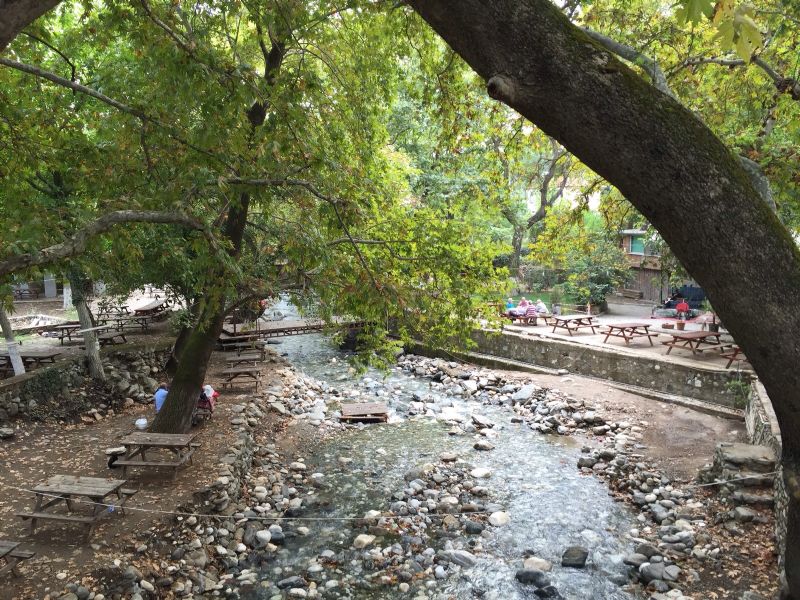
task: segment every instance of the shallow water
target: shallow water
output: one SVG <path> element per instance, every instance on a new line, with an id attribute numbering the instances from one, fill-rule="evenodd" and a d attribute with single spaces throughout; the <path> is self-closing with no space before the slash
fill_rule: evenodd
<path id="1" fill-rule="evenodd" d="M 396 369 L 388 373 L 370 372 L 357 377 L 349 371 L 343 354 L 330 346 L 319 334 L 286 338 L 274 348 L 285 355 L 297 368 L 358 401 L 383 400 L 393 409 L 393 423 L 366 426 L 337 434 L 314 449 L 307 461 L 311 469 L 324 473 L 324 483 L 318 497 L 323 504 L 303 516 L 360 517 L 368 510 L 387 511 L 392 494 L 404 488 L 403 473 L 428 462 L 437 463 L 440 452 L 454 452 L 471 466 L 490 468 L 493 476 L 480 482 L 493 490 L 488 502 L 500 504 L 512 517 L 509 525 L 491 529 L 491 537 L 477 536 L 483 547 L 477 565 L 424 591 L 429 598 L 482 598 L 495 599 L 535 598 L 534 587 L 517 584 L 513 573 L 522 566 L 523 557 L 532 554 L 554 563 L 550 578 L 564 598 L 621 600 L 634 597 L 620 589 L 618 583 L 627 581 L 626 570 L 621 557 L 632 549 L 622 534 L 636 524 L 633 513 L 611 499 L 604 485 L 592 477 L 581 475 L 575 465 L 581 449 L 572 438 L 541 436 L 522 424 L 512 424 L 510 410 L 438 394 L 430 389 L 430 380 L 411 376 Z M 472 449 L 476 435 L 448 436 L 450 426 L 429 417 L 406 418 L 405 408 L 414 392 L 433 394 L 439 403 L 450 404 L 466 416 L 475 411 L 495 421 L 498 435 L 490 440 L 496 447 L 487 453 Z M 305 522 L 312 533 L 287 543 L 287 551 L 279 552 L 279 576 L 298 574 L 326 548 L 338 553 L 349 549 L 353 539 L 360 531 L 353 530 L 347 521 Z M 562 568 L 559 560 L 566 546 L 582 545 L 591 551 L 586 570 Z M 408 598 L 395 587 L 381 587 L 379 592 L 350 589 L 352 598 Z M 342 573 L 359 573 L 360 560 L 341 566 Z M 432 541 L 433 547 L 443 547 L 445 540 Z M 347 457 L 352 461 L 343 465 L 339 457 Z M 358 558 L 358 552 L 351 551 L 350 558 Z"/>

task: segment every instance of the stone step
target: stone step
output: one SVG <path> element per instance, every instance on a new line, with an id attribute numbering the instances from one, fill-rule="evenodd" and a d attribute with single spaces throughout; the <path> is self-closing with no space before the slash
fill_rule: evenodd
<path id="1" fill-rule="evenodd" d="M 774 497 L 770 494 L 760 494 L 745 492 L 738 490 L 731 495 L 731 498 L 735 504 L 740 505 L 760 506 L 769 507 L 774 505 Z"/>
<path id="2" fill-rule="evenodd" d="M 774 487 L 775 474 L 759 473 L 736 469 L 723 468 L 721 475 L 721 479 L 729 481 L 728 486 L 737 488 L 744 487 L 752 488 L 761 487 L 771 489 Z"/>
<path id="3" fill-rule="evenodd" d="M 768 447 L 741 443 L 721 443 L 716 446 L 714 457 L 714 466 L 716 471 L 721 473 L 723 469 L 746 471 L 757 473 L 769 473 L 775 470 L 776 458 L 772 449 Z"/>

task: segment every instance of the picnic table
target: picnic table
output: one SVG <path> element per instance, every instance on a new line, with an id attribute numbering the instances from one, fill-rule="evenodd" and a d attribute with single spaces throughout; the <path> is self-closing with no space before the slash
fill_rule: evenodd
<path id="1" fill-rule="evenodd" d="M 114 328 L 119 331 L 123 331 L 127 325 L 131 325 L 134 327 L 140 327 L 143 332 L 149 329 L 150 324 L 153 319 L 153 315 L 134 315 L 119 313 L 115 314 L 110 314 L 101 318 L 102 321 L 106 323 L 113 323 Z"/>
<path id="2" fill-rule="evenodd" d="M 133 467 L 162 468 L 166 467 L 173 469 L 173 478 L 177 475 L 178 469 L 186 463 L 191 463 L 191 458 L 199 444 L 193 442 L 197 433 L 178 434 L 152 433 L 137 431 L 129 434 L 120 440 L 120 444 L 126 448 L 125 454 L 115 461 L 114 466 L 123 466 L 123 477 L 125 477 L 128 468 Z M 153 460 L 148 458 L 147 451 L 167 450 L 172 454 L 168 459 Z"/>
<path id="3" fill-rule="evenodd" d="M 730 345 L 720 343 L 720 332 L 696 331 L 677 331 L 673 332 L 666 332 L 674 339 L 660 342 L 669 348 L 665 354 L 669 354 L 674 347 L 691 349 L 693 355 L 698 354 L 710 348 L 722 351 Z"/>
<path id="4" fill-rule="evenodd" d="M 264 359 L 263 353 L 246 353 L 244 354 L 238 354 L 234 356 L 230 356 L 226 357 L 226 362 L 229 367 L 236 367 L 244 365 L 256 365 Z"/>
<path id="5" fill-rule="evenodd" d="M 58 351 L 44 350 L 31 350 L 29 351 L 20 351 L 20 357 L 27 368 L 33 366 L 37 367 L 41 366 L 45 363 L 55 363 L 55 358 L 62 353 Z M 11 367 L 11 360 L 7 350 L 0 351 L 0 370 Z"/>
<path id="6" fill-rule="evenodd" d="M 72 335 L 77 332 L 81 327 L 80 323 L 67 323 L 61 325 L 55 326 L 54 329 L 59 335 L 60 344 L 63 345 L 65 336 L 69 341 L 72 341 Z"/>
<path id="7" fill-rule="evenodd" d="M 638 323 L 632 322 L 630 323 L 616 323 L 603 325 L 608 328 L 605 332 L 606 336 L 602 343 L 606 343 L 610 337 L 618 337 L 623 338 L 627 346 L 633 339 L 645 336 L 653 347 L 653 343 L 652 338 L 656 337 L 660 334 L 649 332 L 650 323 Z"/>
<path id="8" fill-rule="evenodd" d="M 571 315 L 554 315 L 551 317 L 553 321 L 553 334 L 559 328 L 567 330 L 572 337 L 574 331 L 583 328 L 591 328 L 593 335 L 599 326 L 595 321 L 595 317 L 590 315 L 576 314 Z"/>
<path id="9" fill-rule="evenodd" d="M 155 300 L 134 310 L 134 314 L 137 316 L 142 316 L 147 315 L 152 316 L 160 313 L 166 310 L 167 300 L 165 299 L 158 300 Z"/>
<path id="10" fill-rule="evenodd" d="M 126 480 L 66 475 L 55 475 L 32 489 L 36 496 L 34 510 L 30 512 L 15 513 L 24 520 L 30 520 L 31 533 L 34 532 L 39 520 L 48 520 L 80 524 L 86 527 L 86 538 L 90 537 L 93 528 L 108 506 L 113 504 L 122 508 L 127 499 L 135 494 L 136 490 L 123 489 Z M 79 506 L 87 504 L 83 497 L 89 500 L 90 511 L 77 514 L 72 503 L 77 497 Z M 67 513 L 47 511 L 52 507 L 61 505 L 66 504 Z M 107 497 L 115 495 L 116 503 L 108 502 Z"/>
<path id="11" fill-rule="evenodd" d="M 743 354 L 743 350 L 737 345 L 734 345 L 726 351 L 721 352 L 719 356 L 729 359 L 725 367 L 726 369 L 730 367 L 733 362 L 737 360 L 742 361 L 749 362 L 748 358 Z"/>
<path id="12" fill-rule="evenodd" d="M 260 380 L 261 371 L 260 367 L 254 366 L 241 366 L 226 369 L 221 372 L 221 376 L 225 378 L 221 385 L 224 390 L 227 387 L 233 387 L 236 380 L 241 379 L 250 380 L 249 382 L 255 384 L 255 390 L 258 391 Z"/>
<path id="13" fill-rule="evenodd" d="M 38 299 L 39 295 L 37 291 L 30 289 L 17 289 L 12 292 L 15 299 Z"/>
<path id="14" fill-rule="evenodd" d="M 23 561 L 33 557 L 36 553 L 17 550 L 20 542 L 4 540 L 0 540 L 0 560 L 5 560 L 5 565 L 0 568 L 0 577 L 9 572 L 19 575 L 17 568 L 18 564 Z"/>

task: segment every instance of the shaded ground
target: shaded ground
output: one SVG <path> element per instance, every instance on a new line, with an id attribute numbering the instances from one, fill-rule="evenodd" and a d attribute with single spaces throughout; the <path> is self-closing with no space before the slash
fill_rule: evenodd
<path id="1" fill-rule="evenodd" d="M 33 493 L 23 491 L 55 474 L 70 474 L 100 477 L 121 478 L 121 472 L 107 467 L 104 449 L 117 445 L 116 440 L 134 429 L 134 421 L 141 416 L 153 417 L 152 405 L 138 405 L 119 414 L 107 417 L 95 424 L 60 425 L 25 423 L 14 440 L 0 442 L 0 462 L 4 467 L 0 472 L 0 538 L 22 541 L 24 549 L 35 551 L 38 555 L 21 566 L 22 578 L 10 578 L 0 597 L 11 600 L 28 600 L 42 597 L 50 590 L 60 590 L 64 582 L 78 580 L 79 576 L 107 566 L 122 552 L 134 552 L 137 544 L 134 534 L 150 528 L 163 519 L 164 515 L 128 510 L 124 517 L 117 512 L 104 516 L 94 531 L 89 544 L 84 543 L 81 527 L 57 523 L 40 523 L 33 536 L 14 512 L 32 510 L 34 502 Z M 229 407 L 246 399 L 250 393 L 243 388 L 223 392 L 213 419 L 197 429 L 202 446 L 193 456 L 193 464 L 180 471 L 173 481 L 169 471 L 151 473 L 134 470 L 129 472 L 128 480 L 133 487 L 141 485 L 140 492 L 125 506 L 153 510 L 170 511 L 191 498 L 192 493 L 215 479 L 219 458 L 234 439 L 229 420 Z M 213 375 L 224 367 L 215 353 L 209 373 Z M 207 381 L 218 389 L 216 377 L 210 376 Z M 58 573 L 67 573 L 64 581 L 58 579 Z"/>

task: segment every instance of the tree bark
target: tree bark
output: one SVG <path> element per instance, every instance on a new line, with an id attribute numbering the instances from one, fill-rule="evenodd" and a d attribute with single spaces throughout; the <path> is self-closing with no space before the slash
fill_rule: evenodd
<path id="1" fill-rule="evenodd" d="M 86 291 L 89 284 L 84 275 L 76 267 L 70 267 L 67 273 L 72 293 L 72 302 L 77 311 L 81 329 L 86 330 L 96 326 L 86 299 Z M 90 376 L 95 380 L 102 381 L 106 379 L 99 351 L 99 343 L 96 331 L 84 331 L 83 336 Z"/>
<path id="2" fill-rule="evenodd" d="M 520 269 L 521 265 L 521 256 L 524 237 L 527 230 L 526 226 L 515 222 L 511 224 L 513 229 L 512 238 L 512 252 L 509 263 L 509 269 L 511 276 L 519 280 L 521 275 Z"/>
<path id="3" fill-rule="evenodd" d="M 0 4 L 0 52 L 2 52 L 18 33 L 22 31 L 25 27 L 60 3 L 61 0 L 7 0 Z"/>
<path id="4" fill-rule="evenodd" d="M 10 360 L 14 371 L 14 375 L 17 376 L 25 373 L 24 363 L 20 355 L 19 347 L 16 343 L 13 329 L 4 307 L 0 303 L 0 325 L 6 344 Z"/>
<path id="5" fill-rule="evenodd" d="M 520 112 L 617 188 L 654 225 L 692 276 L 702 285 L 726 326 L 746 353 L 769 393 L 782 430 L 785 481 L 790 492 L 788 535 L 785 563 L 790 596 L 800 600 L 800 368 L 800 324 L 793 299 L 800 297 L 800 253 L 790 235 L 758 193 L 739 161 L 704 124 L 672 98 L 657 90 L 576 27 L 548 0 L 410 0 L 410 5 L 486 80 L 489 94 Z"/>
<path id="6" fill-rule="evenodd" d="M 209 280 L 216 283 L 209 286 L 198 310 L 200 315 L 196 325 L 186 338 L 179 355 L 177 367 L 165 402 L 150 428 L 151 432 L 166 433 L 180 433 L 188 431 L 191 426 L 191 417 L 205 379 L 208 363 L 223 326 L 225 315 L 225 306 L 226 272 L 220 266 Z M 238 203 L 232 204 L 228 210 L 224 236 L 231 242 L 230 255 L 234 258 L 238 257 L 246 224 L 250 200 L 249 194 L 241 193 Z"/>

